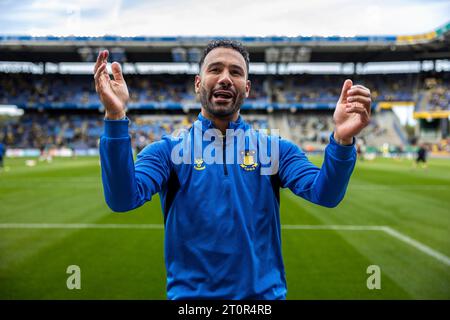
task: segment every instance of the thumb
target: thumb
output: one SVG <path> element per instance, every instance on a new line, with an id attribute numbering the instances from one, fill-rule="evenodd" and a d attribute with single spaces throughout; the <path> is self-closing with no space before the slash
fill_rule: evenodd
<path id="1" fill-rule="evenodd" d="M 111 66 L 112 72 L 114 79 L 115 80 L 120 82 L 124 81 L 124 80 L 121 67 L 119 63 L 117 62 L 113 62 Z"/>
<path id="2" fill-rule="evenodd" d="M 353 84 L 352 80 L 348 79 L 346 79 L 343 85 L 341 93 L 339 100 L 342 103 L 347 103 L 347 99 L 348 95 L 347 93 L 350 88 L 351 88 Z"/>

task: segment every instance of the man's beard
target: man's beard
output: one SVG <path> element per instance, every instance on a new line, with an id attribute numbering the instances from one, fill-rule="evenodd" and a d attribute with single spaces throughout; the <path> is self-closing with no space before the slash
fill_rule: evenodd
<path id="1" fill-rule="evenodd" d="M 244 93 L 237 91 L 233 97 L 231 102 L 227 104 L 217 104 L 212 101 L 213 95 L 213 89 L 209 93 L 204 87 L 200 87 L 200 101 L 202 106 L 208 113 L 217 118 L 226 118 L 237 112 L 241 107 L 243 103 L 244 99 Z"/>

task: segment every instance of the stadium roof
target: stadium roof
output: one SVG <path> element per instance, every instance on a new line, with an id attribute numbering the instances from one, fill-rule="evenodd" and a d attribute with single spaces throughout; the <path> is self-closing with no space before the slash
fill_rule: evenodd
<path id="1" fill-rule="evenodd" d="M 248 36 L 235 37 L 211 36 L 137 36 L 133 37 L 125 36 L 107 35 L 99 37 L 93 36 L 43 36 L 15 35 L 0 35 L 0 45 L 16 44 L 39 45 L 52 45 L 95 44 L 140 45 L 158 45 L 163 46 L 204 44 L 210 40 L 227 38 L 237 40 L 244 43 L 248 46 L 263 45 L 271 45 L 306 44 L 315 46 L 328 45 L 340 46 L 341 45 L 360 45 L 373 43 L 402 45 L 409 44 L 417 44 L 428 43 L 443 37 L 450 32 L 450 21 L 444 25 L 430 32 L 420 34 L 404 35 L 387 35 L 381 36 L 377 35 L 357 36 L 348 37 L 342 36 L 298 36 L 294 37 L 282 36 L 268 36 L 264 37 Z"/>
<path id="2" fill-rule="evenodd" d="M 450 22 L 433 31 L 414 35 L 360 36 L 348 37 L 334 36 L 330 37 L 310 36 L 287 37 L 283 36 L 259 37 L 226 37 L 245 43 L 251 54 L 253 62 L 263 62 L 266 49 L 270 48 L 307 48 L 310 52 L 308 61 L 315 62 L 336 61 L 343 62 L 392 61 L 442 59 L 450 59 Z M 163 37 L 127 37 L 108 35 L 101 37 L 75 36 L 60 37 L 54 36 L 40 36 L 36 37 L 23 35 L 16 36 L 10 35 L 0 35 L 0 61 L 60 62 L 73 62 L 82 61 L 78 50 L 85 48 L 96 50 L 103 48 L 123 48 L 126 52 L 128 62 L 172 62 L 172 49 L 176 47 L 189 48 L 200 48 L 205 46 L 208 41 L 215 39 L 220 39 L 224 37 L 187 37 L 183 36 Z"/>

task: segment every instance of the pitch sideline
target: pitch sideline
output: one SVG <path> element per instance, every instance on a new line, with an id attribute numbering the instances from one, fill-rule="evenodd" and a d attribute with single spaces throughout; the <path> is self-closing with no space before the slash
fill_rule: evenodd
<path id="1" fill-rule="evenodd" d="M 401 233 L 394 229 L 387 226 L 372 226 L 350 225 L 283 225 L 280 227 L 284 230 L 324 230 L 347 231 L 381 231 L 394 238 L 411 246 L 417 250 L 422 252 L 448 266 L 450 266 L 450 258 L 443 254 L 420 242 Z M 0 225 L 0 229 L 164 229 L 164 224 L 83 224 L 69 223 L 65 224 L 57 223 L 4 223 Z"/>

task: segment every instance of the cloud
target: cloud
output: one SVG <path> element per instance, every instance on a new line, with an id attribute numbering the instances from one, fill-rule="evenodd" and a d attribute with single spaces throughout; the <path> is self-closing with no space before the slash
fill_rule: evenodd
<path id="1" fill-rule="evenodd" d="M 111 34 L 127 36 L 146 35 L 162 35 L 233 36 L 252 35 L 256 36 L 279 35 L 295 36 L 300 35 L 361 35 L 410 34 L 428 32 L 450 20 L 450 2 L 435 0 L 424 1 L 414 0 L 380 0 L 376 2 L 365 0 L 356 1 L 346 0 L 339 1 L 317 0 L 313 1 L 279 0 L 274 3 L 272 0 L 248 1 L 237 0 L 217 1 L 185 0 L 155 0 L 151 1 L 121 0 L 102 1 L 98 0 L 77 0 L 66 3 L 57 0 L 14 2 L 9 0 L 0 2 L 0 29 L 4 33 L 26 33 L 40 35 L 100 35 Z"/>

